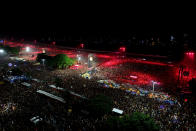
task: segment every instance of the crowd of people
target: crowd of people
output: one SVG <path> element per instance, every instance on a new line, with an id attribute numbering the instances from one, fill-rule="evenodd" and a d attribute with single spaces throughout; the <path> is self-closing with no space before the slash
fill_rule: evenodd
<path id="1" fill-rule="evenodd" d="M 0 91 L 1 96 L 0 103 L 1 105 L 0 110 L 5 110 L 9 105 L 9 112 L 5 113 L 0 113 L 0 129 L 10 130 L 13 129 L 31 129 L 38 128 L 38 125 L 34 125 L 29 119 L 37 115 L 43 118 L 43 122 L 53 126 L 47 128 L 56 128 L 60 130 L 96 130 L 109 116 L 105 116 L 98 119 L 94 119 L 78 111 L 76 113 L 74 105 L 83 98 L 72 99 L 68 106 L 65 105 L 42 96 L 35 91 L 39 90 L 43 90 L 60 97 L 62 96 L 62 91 L 55 90 L 48 87 L 50 84 L 56 85 L 55 81 L 56 77 L 62 79 L 61 87 L 79 94 L 89 99 L 99 94 L 103 94 L 112 98 L 114 102 L 114 108 L 122 109 L 124 114 L 131 114 L 134 112 L 142 112 L 151 116 L 160 127 L 161 130 L 194 130 L 195 126 L 196 116 L 194 107 L 191 102 L 182 102 L 178 104 L 171 105 L 160 101 L 142 96 L 132 94 L 120 89 L 110 88 L 105 88 L 99 83 L 96 81 L 103 79 L 123 78 L 126 75 L 121 72 L 131 71 L 137 71 L 141 70 L 147 74 L 152 71 L 147 65 L 145 69 L 141 64 L 134 65 L 130 63 L 126 63 L 114 66 L 114 68 L 110 68 L 98 67 L 97 72 L 92 75 L 91 79 L 84 79 L 80 74 L 84 73 L 83 71 L 70 69 L 49 71 L 41 66 L 28 62 L 21 62 L 16 66 L 24 72 L 29 72 L 32 78 L 40 79 L 40 83 L 32 80 L 27 81 L 32 85 L 29 88 L 21 85 L 20 81 L 16 82 L 12 84 L 6 83 Z M 152 90 L 150 85 L 141 83 L 138 86 L 147 90 Z M 154 66 L 154 70 L 161 70 L 165 71 L 164 67 L 158 67 Z M 165 91 L 165 89 L 160 87 L 155 91 Z M 3 76 L 5 75 L 2 71 L 0 75 Z M 154 76 L 159 75 L 155 71 Z M 42 127 L 42 129 L 47 129 L 46 127 Z M 158 81 L 163 78 L 162 77 L 158 79 Z M 165 76 L 167 74 L 160 74 Z"/>
<path id="2" fill-rule="evenodd" d="M 64 71 L 55 72 L 53 73 L 57 76 L 61 76 L 62 79 L 64 79 L 64 83 L 62 86 L 80 94 L 86 96 L 84 97 L 90 98 L 97 95 L 98 94 L 103 94 L 107 96 L 110 96 L 114 101 L 114 107 L 118 108 L 123 110 L 125 114 L 130 114 L 137 111 L 139 112 L 143 112 L 150 115 L 150 116 L 154 118 L 161 127 L 161 129 L 165 130 L 170 129 L 178 130 L 181 129 L 195 129 L 194 123 L 195 121 L 195 112 L 193 104 L 189 103 L 183 103 L 183 102 L 173 105 L 167 104 L 163 102 L 153 99 L 145 97 L 134 95 L 119 89 L 109 88 L 104 88 L 100 86 L 97 82 L 100 78 L 95 76 L 91 79 L 89 80 L 78 76 L 78 73 L 71 73 L 73 72 L 78 72 L 70 70 L 71 74 L 69 75 L 68 71 L 66 69 L 65 73 Z M 104 70 L 100 70 L 97 74 L 99 73 L 103 75 L 105 71 Z M 110 70 L 111 73 L 115 73 L 115 70 L 112 71 Z M 152 90 L 151 88 L 148 89 Z M 114 69 L 116 68 L 111 68 Z"/>

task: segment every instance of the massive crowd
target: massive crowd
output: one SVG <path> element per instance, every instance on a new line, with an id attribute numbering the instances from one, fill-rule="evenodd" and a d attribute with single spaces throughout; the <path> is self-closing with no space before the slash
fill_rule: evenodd
<path id="1" fill-rule="evenodd" d="M 123 110 L 125 114 L 129 114 L 135 112 L 135 111 L 142 112 L 148 114 L 156 120 L 159 124 L 163 130 L 172 129 L 176 130 L 185 129 L 194 129 L 195 116 L 195 111 L 193 107 L 195 107 L 189 103 L 184 103 L 172 105 L 153 99 L 145 97 L 133 95 L 129 93 L 119 89 L 109 88 L 104 88 L 100 86 L 97 82 L 98 78 L 94 78 L 90 80 L 86 80 L 78 76 L 70 75 L 73 77 L 69 77 L 65 80 L 69 81 L 69 83 L 65 82 L 64 85 L 65 88 L 67 84 L 72 86 L 67 88 L 74 91 L 87 97 L 90 98 L 100 93 L 111 97 L 114 101 L 114 107 L 118 108 Z M 59 73 L 63 76 L 63 72 Z M 74 81 L 78 81 L 76 82 L 72 82 L 71 79 Z"/>
<path id="2" fill-rule="evenodd" d="M 126 63 L 122 65 L 118 65 L 114 68 L 105 68 L 100 66 L 96 72 L 91 79 L 87 79 L 83 78 L 80 74 L 85 73 L 80 70 L 75 70 L 71 69 L 50 71 L 46 69 L 39 65 L 34 65 L 33 63 L 25 62 L 20 62 L 17 66 L 25 72 L 29 72 L 32 78 L 36 78 L 42 81 L 40 82 L 31 81 L 33 80 L 27 81 L 31 84 L 30 88 L 22 86 L 20 81 L 13 84 L 6 83 L 0 91 L 1 96 L 0 103 L 0 111 L 6 111 L 6 113 L 0 113 L 0 129 L 10 130 L 14 129 L 17 130 L 28 130 L 38 128 L 38 125 L 34 125 L 29 119 L 37 115 L 41 116 L 45 124 L 52 125 L 51 127 L 49 126 L 45 126 L 40 129 L 46 129 L 46 127 L 51 129 L 56 128 L 60 130 L 96 130 L 100 125 L 108 116 L 104 116 L 103 118 L 95 119 L 88 117 L 81 112 L 73 112 L 69 109 L 75 110 L 74 109 L 73 105 L 82 99 L 76 99 L 72 101 L 71 106 L 65 107 L 64 105 L 46 98 L 35 92 L 39 89 L 49 92 L 58 96 L 61 96 L 61 92 L 48 88 L 48 85 L 55 84 L 55 80 L 58 76 L 58 78 L 62 79 L 61 88 L 64 88 L 79 94 L 88 98 L 92 98 L 98 94 L 103 94 L 111 97 L 114 101 L 114 107 L 123 110 L 125 114 L 130 114 L 137 111 L 142 112 L 149 115 L 155 119 L 156 123 L 160 125 L 161 130 L 194 130 L 195 128 L 196 116 L 194 106 L 189 102 L 171 105 L 154 99 L 148 98 L 143 96 L 133 95 L 120 89 L 110 88 L 105 88 L 100 84 L 97 81 L 101 79 L 111 79 L 115 76 L 119 78 L 124 76 L 123 72 L 129 70 L 133 70 L 137 71 L 144 68 L 140 65 L 134 66 L 130 63 Z M 151 90 L 150 85 L 140 83 L 141 88 Z M 144 70 L 148 72 L 151 72 L 150 68 L 146 67 Z M 164 88 L 159 88 L 155 91 L 163 91 Z M 163 70 L 159 67 L 154 67 L 158 70 Z M 5 77 L 3 72 L 1 72 L 0 75 Z M 156 75 L 157 72 L 153 73 Z"/>

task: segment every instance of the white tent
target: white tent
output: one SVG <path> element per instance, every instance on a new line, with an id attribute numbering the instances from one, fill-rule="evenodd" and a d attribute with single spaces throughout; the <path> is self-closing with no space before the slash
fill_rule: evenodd
<path id="1" fill-rule="evenodd" d="M 88 99 L 87 98 L 78 94 L 74 92 L 70 91 L 70 94 L 80 97 L 84 99 Z"/>
<path id="2" fill-rule="evenodd" d="M 59 90 L 65 91 L 63 90 L 65 89 L 58 87 L 57 87 L 54 85 L 49 85 L 49 87 Z"/>
<path id="3" fill-rule="evenodd" d="M 38 118 L 40 119 L 36 119 L 36 120 L 32 122 L 36 124 L 37 123 L 40 121 L 42 121 L 42 118 Z"/>
<path id="4" fill-rule="evenodd" d="M 21 84 L 28 87 L 32 86 L 31 85 L 31 84 L 24 82 L 22 83 Z"/>
<path id="5" fill-rule="evenodd" d="M 30 121 L 32 121 L 36 120 L 39 116 L 38 116 L 31 118 Z"/>
<path id="6" fill-rule="evenodd" d="M 34 78 L 31 80 L 38 82 L 40 82 L 40 80 Z"/>
<path id="7" fill-rule="evenodd" d="M 37 93 L 39 93 L 54 99 L 59 101 L 63 103 L 65 103 L 65 100 L 62 98 L 49 93 L 42 90 L 38 90 Z"/>
<path id="8" fill-rule="evenodd" d="M 35 124 L 39 122 L 39 121 L 43 121 L 41 120 L 43 119 L 38 116 L 32 118 L 29 120 Z"/>
<path id="9" fill-rule="evenodd" d="M 119 114 L 123 114 L 123 111 L 119 109 L 115 108 L 114 107 L 112 111 Z"/>

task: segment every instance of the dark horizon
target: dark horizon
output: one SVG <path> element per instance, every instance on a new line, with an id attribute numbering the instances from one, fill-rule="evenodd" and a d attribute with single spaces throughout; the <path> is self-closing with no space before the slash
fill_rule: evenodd
<path id="1" fill-rule="evenodd" d="M 190 38 L 193 40 L 194 40 L 196 33 L 184 32 L 177 32 L 179 31 L 173 32 L 163 32 L 151 31 L 147 32 L 143 31 L 142 32 L 136 31 L 131 32 L 131 31 L 92 31 L 86 31 L 66 32 L 60 31 L 62 32 L 54 31 L 49 31 L 43 32 L 45 31 L 37 32 L 34 31 L 30 32 L 16 32 L 12 31 L 14 32 L 0 32 L 0 36 L 3 37 L 13 37 L 17 38 L 27 37 L 31 38 L 50 37 L 67 37 L 65 36 L 72 37 L 98 37 L 96 38 L 103 37 L 110 37 L 124 39 L 130 39 L 131 37 L 135 37 L 138 39 L 147 39 L 151 37 L 158 37 L 163 40 L 168 40 L 170 36 L 173 36 L 179 40 L 180 39 L 182 39 L 182 37 Z"/>
<path id="2" fill-rule="evenodd" d="M 126 31 L 122 32 L 118 31 L 102 31 L 92 32 L 88 31 L 72 32 L 45 32 L 32 32 L 1 32 L 0 37 L 8 40 L 21 42 L 22 41 L 35 41 L 43 43 L 50 44 L 55 40 L 56 45 L 77 48 L 80 43 L 84 43 L 84 48 L 87 49 L 99 50 L 116 51 L 121 47 L 119 46 L 125 46 L 127 52 L 139 53 L 169 56 L 178 56 L 182 54 L 187 51 L 196 51 L 196 38 L 194 33 L 178 32 L 157 32 L 153 31 L 149 32 L 136 32 Z"/>

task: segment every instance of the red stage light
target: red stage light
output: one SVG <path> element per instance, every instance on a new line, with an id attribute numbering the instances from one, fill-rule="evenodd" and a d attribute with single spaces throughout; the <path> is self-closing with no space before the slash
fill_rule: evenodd
<path id="1" fill-rule="evenodd" d="M 187 52 L 184 54 L 190 55 L 194 55 L 196 53 L 192 52 Z"/>
<path id="2" fill-rule="evenodd" d="M 189 99 L 184 99 L 185 102 L 189 101 L 187 100 Z"/>
<path id="3" fill-rule="evenodd" d="M 135 76 L 131 76 L 133 75 L 129 76 L 134 79 L 137 79 L 139 77 Z"/>
<path id="4" fill-rule="evenodd" d="M 119 51 L 120 49 L 120 52 L 125 52 L 126 50 L 126 48 L 124 47 L 120 47 Z"/>
<path id="5" fill-rule="evenodd" d="M 55 45 L 56 43 L 57 42 L 53 41 L 52 44 Z"/>
<path id="6" fill-rule="evenodd" d="M 80 45 L 81 48 L 84 48 L 84 44 L 82 42 Z"/>

